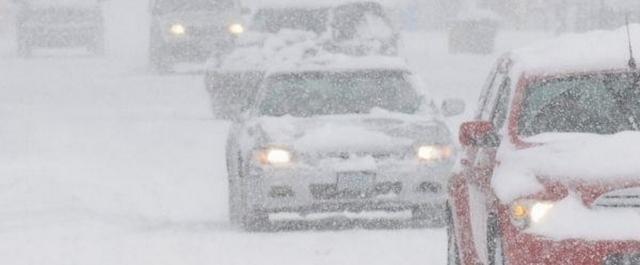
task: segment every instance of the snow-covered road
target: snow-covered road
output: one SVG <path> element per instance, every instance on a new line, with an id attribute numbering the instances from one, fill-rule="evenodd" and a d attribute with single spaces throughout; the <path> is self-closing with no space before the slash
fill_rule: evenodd
<path id="1" fill-rule="evenodd" d="M 228 123 L 211 119 L 208 100 L 199 75 L 186 75 L 160 77 L 137 71 L 112 59 L 99 59 L 64 53 L 50 55 L 46 53 L 33 59 L 23 60 L 7 54 L 0 63 L 0 147 L 0 258 L 8 264 L 284 264 L 422 264 L 426 261 L 444 264 L 445 236 L 443 231 L 417 230 L 398 230 L 295 231 L 269 234 L 248 234 L 231 227 L 227 223 L 227 191 L 224 158 L 224 145 Z"/>
<path id="2" fill-rule="evenodd" d="M 16 58 L 7 35 L 0 37 L 0 257 L 2 264 L 22 265 L 41 264 L 57 265 L 78 264 L 218 264 L 222 265 L 317 264 L 345 265 L 362 264 L 445 264 L 446 236 L 444 230 L 412 229 L 390 230 L 292 231 L 276 233 L 249 234 L 232 227 L 227 222 L 227 191 L 224 146 L 228 123 L 212 119 L 208 98 L 200 75 L 179 75 L 162 77 L 149 74 L 144 68 L 144 39 L 129 38 L 145 28 L 144 24 L 125 30 L 110 30 L 110 53 L 104 58 L 95 58 L 80 52 L 44 52 L 29 60 Z M 406 52 L 429 86 L 439 97 L 460 96 L 474 103 L 480 86 L 495 56 L 449 56 L 441 33 L 408 35 Z M 115 25 L 129 25 L 127 21 L 139 21 L 140 17 L 124 14 Z M 510 37 L 508 43 L 520 43 L 534 37 L 527 35 L 522 37 Z"/>

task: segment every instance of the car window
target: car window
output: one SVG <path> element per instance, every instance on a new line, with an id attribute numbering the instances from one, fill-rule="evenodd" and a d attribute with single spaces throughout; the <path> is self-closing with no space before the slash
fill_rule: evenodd
<path id="1" fill-rule="evenodd" d="M 633 76 L 627 73 L 619 74 L 603 74 L 581 75 L 540 81 L 528 87 L 521 117 L 519 121 L 520 134 L 527 136 L 548 132 L 575 132 L 605 134 L 611 134 L 626 130 L 635 130 L 632 120 L 636 120 L 640 111 L 640 92 L 633 90 Z"/>
<path id="2" fill-rule="evenodd" d="M 262 115 L 273 116 L 289 115 L 299 117 L 306 117 L 320 115 L 367 113 L 374 109 L 378 108 L 401 113 L 417 113 L 421 108 L 422 99 L 405 73 L 389 71 L 369 71 L 365 72 L 320 72 L 285 74 L 272 77 L 265 83 L 264 90 L 265 96 L 259 104 L 259 110 Z"/>
<path id="3" fill-rule="evenodd" d="M 324 8 L 311 8 L 307 9 L 289 8 L 278 9 L 274 8 L 272 9 L 260 9 L 253 17 L 251 29 L 255 31 L 269 33 L 277 33 L 284 29 L 288 29 L 308 31 L 314 32 L 320 34 L 327 30 L 328 14 L 328 9 Z"/>

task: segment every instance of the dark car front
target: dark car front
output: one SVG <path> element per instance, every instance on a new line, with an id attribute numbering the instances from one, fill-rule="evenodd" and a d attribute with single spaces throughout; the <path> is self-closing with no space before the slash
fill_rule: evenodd
<path id="1" fill-rule="evenodd" d="M 232 0 L 156 0 L 151 7 L 152 19 L 151 40 L 151 51 L 152 58 L 168 63 L 193 62 L 204 62 L 211 56 L 221 56 L 233 49 L 236 36 L 245 32 L 240 19 L 240 13 L 238 5 Z"/>
<path id="2" fill-rule="evenodd" d="M 103 41 L 103 19 L 101 9 L 98 2 L 79 2 L 75 5 L 73 1 L 71 3 L 51 1 L 24 1 L 20 7 L 17 19 L 17 24 L 18 44 L 26 48 L 37 47 L 61 47 L 84 46 L 95 49 L 100 49 Z"/>
<path id="3" fill-rule="evenodd" d="M 383 211 L 389 214 L 408 213 L 408 217 L 439 222 L 446 199 L 445 188 L 453 162 L 453 148 L 448 129 L 437 117 L 436 113 L 417 91 L 411 73 L 395 70 L 369 70 L 365 71 L 314 71 L 271 75 L 267 77 L 255 108 L 256 117 L 248 121 L 240 142 L 251 143 L 252 162 L 245 179 L 248 204 L 275 214 L 288 213 L 330 213 Z M 394 214 L 392 218 L 403 218 Z"/>

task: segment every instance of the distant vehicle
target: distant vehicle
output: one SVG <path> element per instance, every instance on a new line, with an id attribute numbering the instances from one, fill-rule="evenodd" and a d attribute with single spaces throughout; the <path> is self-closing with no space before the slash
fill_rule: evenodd
<path id="1" fill-rule="evenodd" d="M 241 20 L 241 8 L 235 0 L 151 0 L 150 9 L 152 17 L 150 35 L 149 53 L 151 67 L 160 72 L 167 72 L 172 70 L 175 64 L 182 63 L 204 62 L 211 57 L 220 59 L 234 48 L 236 37 L 244 32 L 244 27 Z"/>
<path id="2" fill-rule="evenodd" d="M 346 2 L 330 1 L 320 1 L 314 4 L 293 2 L 289 3 L 285 1 L 285 3 L 273 4 L 266 3 L 255 10 L 249 25 L 249 31 L 268 34 L 274 34 L 286 29 L 307 31 L 316 33 L 321 41 L 325 42 L 326 49 L 341 53 L 347 53 L 353 55 L 369 55 L 373 54 L 390 55 L 397 55 L 398 51 L 399 33 L 391 21 L 383 5 L 374 1 L 350 1 Z"/>
<path id="3" fill-rule="evenodd" d="M 18 55 L 25 57 L 30 56 L 34 48 L 71 47 L 87 47 L 89 51 L 98 54 L 104 54 L 104 21 L 100 4 L 101 0 L 14 0 L 18 6 L 18 13 L 16 17 L 16 29 L 18 49 Z"/>
<path id="4" fill-rule="evenodd" d="M 446 188 L 455 155 L 455 149 L 450 133 L 433 102 L 422 94 L 415 76 L 406 67 L 403 60 L 382 57 L 343 58 L 334 63 L 294 64 L 270 71 L 264 78 L 255 103 L 241 122 L 235 124 L 229 134 L 227 146 L 227 161 L 230 193 L 230 215 L 233 223 L 240 224 L 248 231 L 265 229 L 281 219 L 330 218 L 335 215 L 366 219 L 369 213 L 384 218 L 411 220 L 434 226 L 443 225 L 443 211 L 446 204 Z M 444 109 L 444 114 L 453 115 L 463 112 L 464 104 L 453 99 Z"/>
<path id="5" fill-rule="evenodd" d="M 459 138 L 464 149 L 461 168 L 451 180 L 448 214 L 449 224 L 449 265 L 493 264 L 497 265 L 564 264 L 599 265 L 640 264 L 640 213 L 640 165 L 636 162 L 640 157 L 636 149 L 629 146 L 640 142 L 640 76 L 637 70 L 624 64 L 629 60 L 625 29 L 612 32 L 601 31 L 579 35 L 575 34 L 511 52 L 499 60 L 483 90 L 475 120 L 461 125 Z M 640 26 L 633 25 L 632 36 L 640 35 Z M 640 47 L 640 43 L 634 42 L 634 48 Z"/>
<path id="6" fill-rule="evenodd" d="M 325 52 L 355 56 L 382 55 L 396 55 L 398 51 L 399 33 L 389 20 L 385 10 L 381 4 L 367 1 L 339 2 L 334 1 L 310 3 L 280 1 L 276 3 L 264 3 L 254 11 L 247 32 L 238 38 L 238 48 L 222 60 L 216 57 L 212 58 L 206 69 L 205 84 L 211 95 L 215 114 L 218 118 L 233 119 L 249 107 L 253 101 L 257 87 L 268 68 L 283 57 L 314 55 L 320 52 Z M 283 58 L 289 60 L 299 60 L 300 58 Z"/>
<path id="7" fill-rule="evenodd" d="M 263 78 L 267 71 L 273 66 L 285 61 L 298 61 L 304 59 L 305 54 L 315 56 L 322 52 L 318 46 L 314 44 L 315 40 L 312 33 L 301 31 L 284 31 L 264 39 L 264 45 L 258 46 L 239 47 L 231 53 L 220 63 L 215 57 L 208 63 L 204 80 L 206 88 L 210 95 L 214 114 L 218 118 L 233 120 L 237 120 L 241 114 L 249 108 L 253 102 Z M 283 47 L 277 43 L 288 43 Z"/>

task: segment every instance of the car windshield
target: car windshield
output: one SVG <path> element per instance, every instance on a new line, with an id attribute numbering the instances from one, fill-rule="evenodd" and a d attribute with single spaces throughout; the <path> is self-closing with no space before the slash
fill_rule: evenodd
<path id="1" fill-rule="evenodd" d="M 297 117 L 308 117 L 318 115 L 351 114 L 356 113 L 367 113 L 376 107 L 390 111 L 411 114 L 419 111 L 421 100 L 419 95 L 405 73 L 392 71 L 366 71 L 364 72 L 355 72 L 327 73 L 323 72 L 284 74 L 273 77 L 267 83 L 265 96 L 259 105 L 260 114 L 268 116 L 278 116 L 289 115 Z"/>
<path id="2" fill-rule="evenodd" d="M 627 73 L 617 73 L 613 74 L 594 74 L 568 77 L 541 81 L 534 84 L 528 88 L 522 114 L 519 123 L 520 135 L 529 136 L 547 132 L 573 132 L 603 134 L 612 134 L 627 130 L 636 130 L 637 121 L 640 114 L 640 91 L 634 88 L 634 76 Z"/>
<path id="3" fill-rule="evenodd" d="M 287 9 L 261 9 L 253 16 L 252 30 L 260 32 L 271 33 L 276 33 L 284 29 L 290 29 L 314 32 L 319 34 L 325 32 L 327 27 L 328 14 L 328 10 L 323 8 L 315 9 L 300 9 L 291 8 Z"/>
<path id="4" fill-rule="evenodd" d="M 207 11 L 218 10 L 226 8 L 229 8 L 233 6 L 232 0 L 157 0 L 155 7 L 156 12 L 158 12 L 162 14 L 180 11 Z"/>

